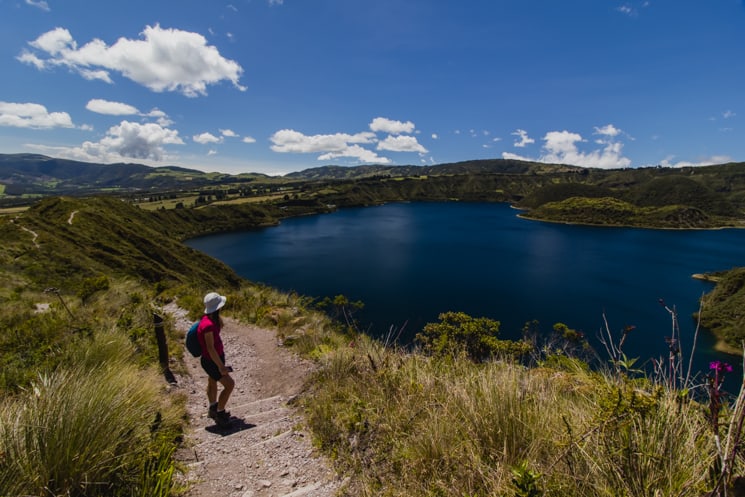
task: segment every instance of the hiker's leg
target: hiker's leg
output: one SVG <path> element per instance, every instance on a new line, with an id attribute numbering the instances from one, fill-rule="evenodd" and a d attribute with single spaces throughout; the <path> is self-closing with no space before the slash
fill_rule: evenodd
<path id="1" fill-rule="evenodd" d="M 234 387 L 235 383 L 232 377 L 228 374 L 221 376 L 219 381 L 223 386 L 223 390 L 221 391 L 218 399 L 218 403 L 217 410 L 220 411 L 224 410 L 228 400 L 231 394 Z"/>
<path id="2" fill-rule="evenodd" d="M 217 381 L 210 377 L 208 377 L 207 390 L 207 395 L 210 406 L 216 402 L 217 402 Z"/>

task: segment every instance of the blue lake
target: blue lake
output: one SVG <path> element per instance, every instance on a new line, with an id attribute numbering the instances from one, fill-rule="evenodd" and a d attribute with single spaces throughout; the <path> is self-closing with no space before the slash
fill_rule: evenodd
<path id="1" fill-rule="evenodd" d="M 546 223 L 519 219 L 517 211 L 504 204 L 476 203 L 401 203 L 365 208 L 345 209 L 329 214 L 284 220 L 279 226 L 253 231 L 214 235 L 189 240 L 186 244 L 228 264 L 242 277 L 280 289 L 318 298 L 342 294 L 365 303 L 364 311 L 358 314 L 362 328 L 376 337 L 403 328 L 402 341 L 406 342 L 428 322 L 435 322 L 440 311 L 459 311 L 500 321 L 502 338 L 519 338 L 524 322 L 538 320 L 546 335 L 557 321 L 584 332 L 601 356 L 606 354 L 595 338 L 603 327 L 603 312 L 616 335 L 626 325 L 636 326 L 624 346 L 627 355 L 644 361 L 668 356 L 665 337 L 671 335 L 671 317 L 658 300 L 678 310 L 685 354 L 689 353 L 695 328 L 692 315 L 698 308 L 698 299 L 713 286 L 692 278 L 692 274 L 745 266 L 745 230 L 682 231 L 592 227 Z M 717 359 L 737 364 L 739 359 L 712 351 L 713 337 L 700 332 L 695 359 L 696 369 L 706 370 L 709 361 Z"/>

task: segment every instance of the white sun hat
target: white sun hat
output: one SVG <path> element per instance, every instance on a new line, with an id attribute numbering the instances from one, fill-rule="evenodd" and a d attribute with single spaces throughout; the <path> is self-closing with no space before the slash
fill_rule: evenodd
<path id="1" fill-rule="evenodd" d="M 222 296 L 215 292 L 211 292 L 204 296 L 204 300 L 205 307 L 204 314 L 210 314 L 222 308 L 225 304 L 227 300 L 225 296 Z"/>

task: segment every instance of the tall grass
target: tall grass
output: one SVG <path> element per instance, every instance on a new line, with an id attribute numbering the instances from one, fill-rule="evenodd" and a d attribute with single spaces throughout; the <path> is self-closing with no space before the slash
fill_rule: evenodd
<path id="1" fill-rule="evenodd" d="M 4 401 L 0 406 L 0 471 L 0 495 L 137 495 L 136 488 L 143 486 L 144 463 L 159 455 L 163 441 L 158 439 L 158 428 L 174 415 L 165 408 L 157 382 L 151 372 L 140 370 L 122 361 L 110 361 L 91 368 L 78 366 L 41 376 L 31 385 L 29 394 Z"/>
<path id="2" fill-rule="evenodd" d="M 635 382 L 577 367 L 570 370 L 530 368 L 507 362 L 496 361 L 480 365 L 461 358 L 437 359 L 385 349 L 371 341 L 358 340 L 354 347 L 342 348 L 328 358 L 318 376 L 319 386 L 307 400 L 308 419 L 320 445 L 357 476 L 360 495 L 443 496 L 539 495 L 566 496 L 665 496 L 702 495 L 712 484 L 708 477 L 717 453 L 703 407 L 645 379 Z"/>
<path id="3" fill-rule="evenodd" d="M 183 424 L 183 406 L 178 395 L 166 395 L 164 383 L 157 366 L 150 308 L 145 298 L 147 290 L 129 281 L 117 281 L 103 294 L 97 293 L 83 305 L 73 296 L 65 295 L 64 307 L 57 297 L 43 294 L 19 295 L 14 305 L 0 311 L 0 320 L 9 330 L 0 341 L 0 356 L 5 362 L 0 377 L 0 487 L 0 495 L 77 496 L 168 496 L 173 490 L 175 465 L 172 455 Z M 51 299 L 50 310 L 34 314 L 33 303 Z"/>

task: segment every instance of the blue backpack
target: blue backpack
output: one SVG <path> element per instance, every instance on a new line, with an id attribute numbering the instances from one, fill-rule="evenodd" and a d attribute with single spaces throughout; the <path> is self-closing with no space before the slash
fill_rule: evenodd
<path id="1" fill-rule="evenodd" d="M 197 334 L 197 330 L 199 325 L 199 321 L 195 321 L 190 327 L 186 334 L 185 340 L 185 344 L 187 349 L 194 357 L 198 357 L 202 355 L 201 347 L 198 340 Z"/>

